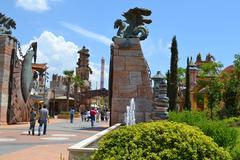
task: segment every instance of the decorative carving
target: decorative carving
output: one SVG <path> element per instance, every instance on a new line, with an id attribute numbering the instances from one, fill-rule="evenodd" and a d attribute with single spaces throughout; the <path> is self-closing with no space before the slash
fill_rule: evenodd
<path id="1" fill-rule="evenodd" d="M 5 34 L 10 34 L 12 33 L 11 29 L 16 29 L 16 23 L 12 18 L 8 17 L 1 13 L 0 14 L 0 35 Z"/>
<path id="2" fill-rule="evenodd" d="M 36 63 L 37 43 L 38 42 L 33 42 L 30 46 L 26 54 L 25 54 L 22 66 L 21 77 L 21 89 L 24 101 L 27 102 L 27 100 L 29 97 L 29 91 L 32 89 L 30 88 L 32 81 L 33 77 L 32 70 L 32 58 L 34 58 L 34 63 Z"/>
<path id="3" fill-rule="evenodd" d="M 147 9 L 141 8 L 136 8 L 138 7 L 131 9 L 130 9 L 122 14 L 126 19 L 125 21 L 118 19 L 115 21 L 114 26 L 115 29 L 118 28 L 117 34 L 118 35 L 114 37 L 129 38 L 138 38 L 141 40 L 145 40 L 147 37 L 149 33 L 145 25 L 145 24 L 149 24 L 153 21 L 149 19 L 144 19 L 143 15 L 144 16 L 149 16 L 151 15 L 151 11 Z M 128 26 L 125 25 L 128 24 Z"/>

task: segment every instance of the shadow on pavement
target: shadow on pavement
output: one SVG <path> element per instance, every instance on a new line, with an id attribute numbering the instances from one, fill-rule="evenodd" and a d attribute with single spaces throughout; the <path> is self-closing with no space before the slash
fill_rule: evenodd
<path id="1" fill-rule="evenodd" d="M 85 130 L 90 131 L 101 131 L 108 128 L 109 127 L 87 127 L 89 128 L 84 128 L 74 129 L 77 130 L 84 130 L 87 131 Z"/>

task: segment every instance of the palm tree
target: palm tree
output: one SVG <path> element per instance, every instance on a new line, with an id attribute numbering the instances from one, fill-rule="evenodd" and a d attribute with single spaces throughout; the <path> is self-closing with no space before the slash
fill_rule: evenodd
<path id="1" fill-rule="evenodd" d="M 75 75 L 75 77 L 74 75 L 72 79 L 74 84 L 74 85 L 77 89 L 76 91 L 73 92 L 78 92 L 78 88 L 78 87 L 82 87 L 84 85 L 84 81 L 81 79 L 79 75 Z"/>
<path id="2" fill-rule="evenodd" d="M 84 82 L 83 81 L 80 77 L 79 75 L 74 75 L 74 71 L 72 70 L 67 70 L 63 71 L 63 73 L 67 79 L 67 94 L 66 92 L 67 100 L 67 111 L 69 108 L 69 99 L 70 85 L 73 84 L 77 87 L 79 87 L 83 86 Z"/>
<path id="3" fill-rule="evenodd" d="M 72 83 L 73 75 L 74 71 L 72 70 L 64 70 L 63 73 L 67 79 L 67 90 L 66 94 L 67 98 L 67 105 L 66 103 L 67 107 L 66 105 L 67 108 L 67 112 L 69 109 L 69 99 L 70 85 Z"/>

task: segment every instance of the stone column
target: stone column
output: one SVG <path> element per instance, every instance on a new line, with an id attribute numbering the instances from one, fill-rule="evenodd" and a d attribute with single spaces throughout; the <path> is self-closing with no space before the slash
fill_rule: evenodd
<path id="1" fill-rule="evenodd" d="M 0 123 L 6 123 L 7 121 L 7 109 L 10 102 L 9 101 L 9 81 L 10 75 L 11 57 L 14 49 L 16 49 L 16 39 L 8 35 L 0 35 Z"/>
<path id="2" fill-rule="evenodd" d="M 118 123 L 124 123 L 124 114 L 126 111 L 126 106 L 129 105 L 131 97 L 135 99 L 135 106 L 136 104 L 135 114 L 136 122 L 142 122 L 150 120 L 150 116 L 152 108 L 152 91 L 150 79 L 148 71 L 148 66 L 143 54 L 141 47 L 140 42 L 138 38 L 125 39 L 126 38 L 114 38 L 114 44 L 112 45 L 111 52 L 110 73 L 109 86 L 110 94 L 111 116 L 111 125 Z"/>

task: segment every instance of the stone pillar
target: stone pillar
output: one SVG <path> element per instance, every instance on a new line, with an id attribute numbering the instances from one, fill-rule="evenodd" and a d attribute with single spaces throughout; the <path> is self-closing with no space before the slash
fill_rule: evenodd
<path id="1" fill-rule="evenodd" d="M 148 66 L 143 54 L 141 47 L 140 42 L 138 38 L 125 39 L 126 38 L 114 38 L 114 43 L 111 47 L 110 73 L 109 84 L 110 97 L 111 115 L 111 125 L 118 123 L 124 123 L 124 113 L 126 113 L 126 106 L 130 104 L 130 99 L 134 97 L 136 109 L 135 110 L 135 114 L 136 122 L 142 122 L 150 120 L 150 116 L 152 108 L 152 91 L 149 73 L 148 72 Z"/>
<path id="2" fill-rule="evenodd" d="M 14 49 L 16 49 L 16 39 L 8 35 L 0 35 L 0 123 L 6 123 L 7 121 L 7 109 L 10 102 L 9 101 L 9 81 L 10 75 L 11 57 Z"/>

